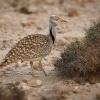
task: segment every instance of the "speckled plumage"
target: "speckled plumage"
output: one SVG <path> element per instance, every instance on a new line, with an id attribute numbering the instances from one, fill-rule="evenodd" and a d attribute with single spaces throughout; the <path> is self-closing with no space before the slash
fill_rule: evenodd
<path id="1" fill-rule="evenodd" d="M 51 52 L 52 48 L 52 40 L 49 35 L 35 34 L 31 34 L 33 35 L 27 35 L 29 36 L 25 37 L 21 40 L 9 51 L 4 60 L 2 63 L 3 67 L 4 66 L 8 65 L 12 63 L 16 63 L 18 60 L 25 61 L 32 61 L 41 59 L 46 56 Z"/>

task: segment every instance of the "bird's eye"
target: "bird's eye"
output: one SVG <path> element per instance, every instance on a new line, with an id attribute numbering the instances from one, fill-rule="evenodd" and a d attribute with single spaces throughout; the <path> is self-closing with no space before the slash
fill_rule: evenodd
<path id="1" fill-rule="evenodd" d="M 59 20 L 59 18 L 55 18 L 55 20 Z"/>
<path id="2" fill-rule="evenodd" d="M 58 20 L 59 20 L 59 17 L 56 17 L 53 19 Z"/>
<path id="3" fill-rule="evenodd" d="M 55 20 L 58 20 L 58 18 L 55 18 Z"/>

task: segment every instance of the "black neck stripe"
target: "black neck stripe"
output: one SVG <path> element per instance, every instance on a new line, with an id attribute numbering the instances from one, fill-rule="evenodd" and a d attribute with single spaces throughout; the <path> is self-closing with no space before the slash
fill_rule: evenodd
<path id="1" fill-rule="evenodd" d="M 52 32 L 52 26 L 50 29 L 50 35 L 52 39 L 54 45 L 55 39 L 55 38 Z"/>

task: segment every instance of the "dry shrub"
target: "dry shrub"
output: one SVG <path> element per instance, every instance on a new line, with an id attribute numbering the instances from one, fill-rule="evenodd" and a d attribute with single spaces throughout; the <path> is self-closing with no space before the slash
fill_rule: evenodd
<path id="1" fill-rule="evenodd" d="M 85 44 L 83 44 L 78 41 L 72 43 L 67 47 L 66 48 L 64 51 L 64 52 L 61 53 L 61 58 L 56 60 L 54 64 L 55 65 L 59 75 L 63 76 L 64 77 L 73 77 L 74 75 L 78 75 L 78 72 L 79 68 L 78 67 L 80 63 L 82 57 L 80 56 L 83 55 L 84 55 L 85 50 L 86 50 L 84 46 L 83 45 Z"/>
<path id="2" fill-rule="evenodd" d="M 87 30 L 86 31 L 86 35 L 85 40 L 86 44 L 92 46 L 90 45 L 95 45 L 99 44 L 100 46 L 100 19 L 96 20 L 98 21 L 93 22 L 89 29 Z"/>
<path id="3" fill-rule="evenodd" d="M 86 31 L 86 35 L 84 39 L 80 42 L 81 41 L 77 41 L 72 43 L 68 46 L 66 48 L 61 54 L 61 58 L 56 60 L 54 63 L 55 66 L 59 75 L 63 77 L 72 77 L 76 76 L 83 77 L 88 77 L 88 80 L 90 76 L 100 76 L 100 19 L 95 22 L 93 22 L 93 25 L 87 30 Z"/>
<path id="4" fill-rule="evenodd" d="M 11 85 L 0 85 L 0 100 L 27 100 L 26 97 L 26 92 L 25 94 L 24 90 L 20 89 L 13 84 L 9 84 Z"/>

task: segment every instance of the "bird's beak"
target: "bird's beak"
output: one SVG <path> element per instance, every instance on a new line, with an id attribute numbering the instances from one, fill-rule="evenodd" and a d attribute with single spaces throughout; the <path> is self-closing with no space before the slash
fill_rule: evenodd
<path id="1" fill-rule="evenodd" d="M 61 20 L 62 23 L 66 23 L 68 21 L 65 20 Z"/>

